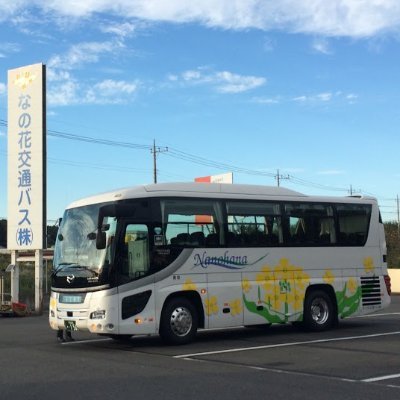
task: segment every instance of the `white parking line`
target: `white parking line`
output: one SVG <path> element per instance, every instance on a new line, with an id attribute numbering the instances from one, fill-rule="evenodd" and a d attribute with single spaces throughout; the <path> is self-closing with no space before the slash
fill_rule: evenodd
<path id="1" fill-rule="evenodd" d="M 375 334 L 366 335 L 335 338 L 322 339 L 306 341 L 282 343 L 269 345 L 258 346 L 239 348 L 235 348 L 229 349 L 188 354 L 172 356 L 177 359 L 184 358 L 189 358 L 203 356 L 221 354 L 238 352 L 258 350 L 265 349 L 286 347 L 311 344 L 332 342 L 339 341 L 343 341 L 361 339 L 379 337 L 396 335 L 400 335 L 400 331 L 393 331 L 395 332 L 390 332 Z"/>
<path id="2" fill-rule="evenodd" d="M 363 379 L 362 382 L 366 382 L 370 383 L 371 382 L 375 382 L 392 379 L 399 378 L 400 378 L 400 373 L 398 374 L 389 375 L 378 377 L 369 378 L 367 379 Z"/>
<path id="3" fill-rule="evenodd" d="M 111 341 L 113 339 L 109 338 L 104 338 L 100 339 L 96 339 L 78 340 L 62 342 L 61 345 L 65 346 L 66 345 L 70 345 L 86 343 L 90 343 L 107 341 Z"/>
<path id="4" fill-rule="evenodd" d="M 378 317 L 385 316 L 400 315 L 400 312 L 394 312 L 392 313 L 381 313 L 373 314 L 363 315 L 352 317 L 346 318 L 347 321 L 347 319 L 364 318 Z"/>

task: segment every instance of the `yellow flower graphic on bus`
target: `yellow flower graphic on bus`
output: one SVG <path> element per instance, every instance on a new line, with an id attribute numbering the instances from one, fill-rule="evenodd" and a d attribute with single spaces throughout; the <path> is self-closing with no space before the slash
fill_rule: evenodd
<path id="1" fill-rule="evenodd" d="M 289 259 L 281 258 L 276 266 L 271 266 L 265 265 L 256 276 L 256 282 L 258 285 L 258 297 L 255 302 L 246 297 L 246 293 L 243 289 L 243 297 L 244 303 L 247 309 L 262 316 L 270 322 L 280 323 L 289 321 L 289 315 L 292 320 L 301 319 L 305 293 L 307 287 L 310 281 L 310 276 L 299 267 L 291 264 Z M 259 305 L 263 305 L 262 309 Z"/>
<path id="2" fill-rule="evenodd" d="M 330 269 L 327 269 L 323 277 L 324 282 L 331 285 L 333 284 L 335 280 L 335 276 L 334 275 Z"/>
<path id="3" fill-rule="evenodd" d="M 249 287 L 242 282 L 243 294 L 243 301 L 247 310 L 263 317 L 270 323 L 282 323 L 290 321 L 301 321 L 303 317 L 303 308 L 306 291 L 310 283 L 310 275 L 305 272 L 302 267 L 292 265 L 288 258 L 281 258 L 276 266 L 264 266 L 256 276 L 257 292 L 257 298 L 250 299 L 250 291 L 244 289 Z M 337 279 L 334 273 L 331 269 L 327 269 L 322 278 L 322 283 L 329 285 L 333 288 L 336 298 L 338 313 L 341 318 L 354 314 L 359 309 L 361 302 L 362 291 L 357 279 L 350 277 L 345 280 Z M 365 270 L 371 270 L 371 264 L 373 270 L 373 259 L 364 259 L 364 264 Z"/>
<path id="4" fill-rule="evenodd" d="M 242 303 L 240 299 L 235 299 L 229 303 L 230 308 L 230 312 L 232 316 L 242 315 Z"/>
<path id="5" fill-rule="evenodd" d="M 186 279 L 182 287 L 182 290 L 187 291 L 195 291 L 197 290 L 197 286 L 196 285 L 190 278 Z"/>
<path id="6" fill-rule="evenodd" d="M 209 317 L 210 316 L 214 314 L 217 314 L 219 310 L 218 305 L 218 301 L 216 296 L 212 296 L 206 299 L 205 300 L 205 307 L 206 313 Z"/>
<path id="7" fill-rule="evenodd" d="M 242 288 L 243 292 L 248 293 L 251 289 L 252 285 L 251 287 L 250 281 L 246 278 L 244 278 L 242 282 Z"/>
<path id="8" fill-rule="evenodd" d="M 375 269 L 375 267 L 374 262 L 372 257 L 366 257 L 363 261 L 363 263 L 364 269 L 366 273 L 373 273 Z"/>
<path id="9" fill-rule="evenodd" d="M 273 272 L 271 271 L 270 267 L 266 266 L 264 266 L 259 274 L 257 274 L 256 278 L 256 282 L 261 285 L 262 285 L 265 290 L 268 291 L 272 290 L 274 278 Z"/>

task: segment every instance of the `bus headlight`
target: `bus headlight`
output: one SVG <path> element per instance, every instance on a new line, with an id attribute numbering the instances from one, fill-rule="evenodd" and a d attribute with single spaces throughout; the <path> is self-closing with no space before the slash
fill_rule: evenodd
<path id="1" fill-rule="evenodd" d="M 106 310 L 96 310 L 90 314 L 90 319 L 105 319 L 106 315 Z"/>

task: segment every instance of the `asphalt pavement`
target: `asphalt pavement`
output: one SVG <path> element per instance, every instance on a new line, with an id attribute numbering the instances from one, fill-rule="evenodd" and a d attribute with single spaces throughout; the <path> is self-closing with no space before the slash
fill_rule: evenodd
<path id="1" fill-rule="evenodd" d="M 165 346 L 159 337 L 137 336 L 125 342 L 117 342 L 112 339 L 76 332 L 74 342 L 57 343 L 55 332 L 49 328 L 46 315 L 21 318 L 0 318 L 0 399 L 119 399 L 218 399 L 222 400 L 263 398 L 276 399 L 363 399 L 400 400 L 400 296 L 392 296 L 392 306 L 373 315 L 343 320 L 337 329 L 321 333 L 307 333 L 291 325 L 207 331 L 198 332 L 196 342 L 183 346 Z"/>

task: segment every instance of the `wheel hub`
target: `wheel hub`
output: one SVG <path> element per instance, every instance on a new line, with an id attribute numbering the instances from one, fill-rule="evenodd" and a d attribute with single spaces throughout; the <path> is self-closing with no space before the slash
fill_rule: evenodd
<path id="1" fill-rule="evenodd" d="M 329 317 L 329 308 L 327 302 L 322 298 L 317 298 L 315 299 L 314 299 L 311 305 L 311 314 L 312 318 L 316 323 L 321 325 L 325 323 L 326 323 Z"/>
<path id="2" fill-rule="evenodd" d="M 178 307 L 172 312 L 170 322 L 171 328 L 174 333 L 178 336 L 182 337 L 188 334 L 192 327 L 192 317 L 190 312 L 184 307 Z"/>

